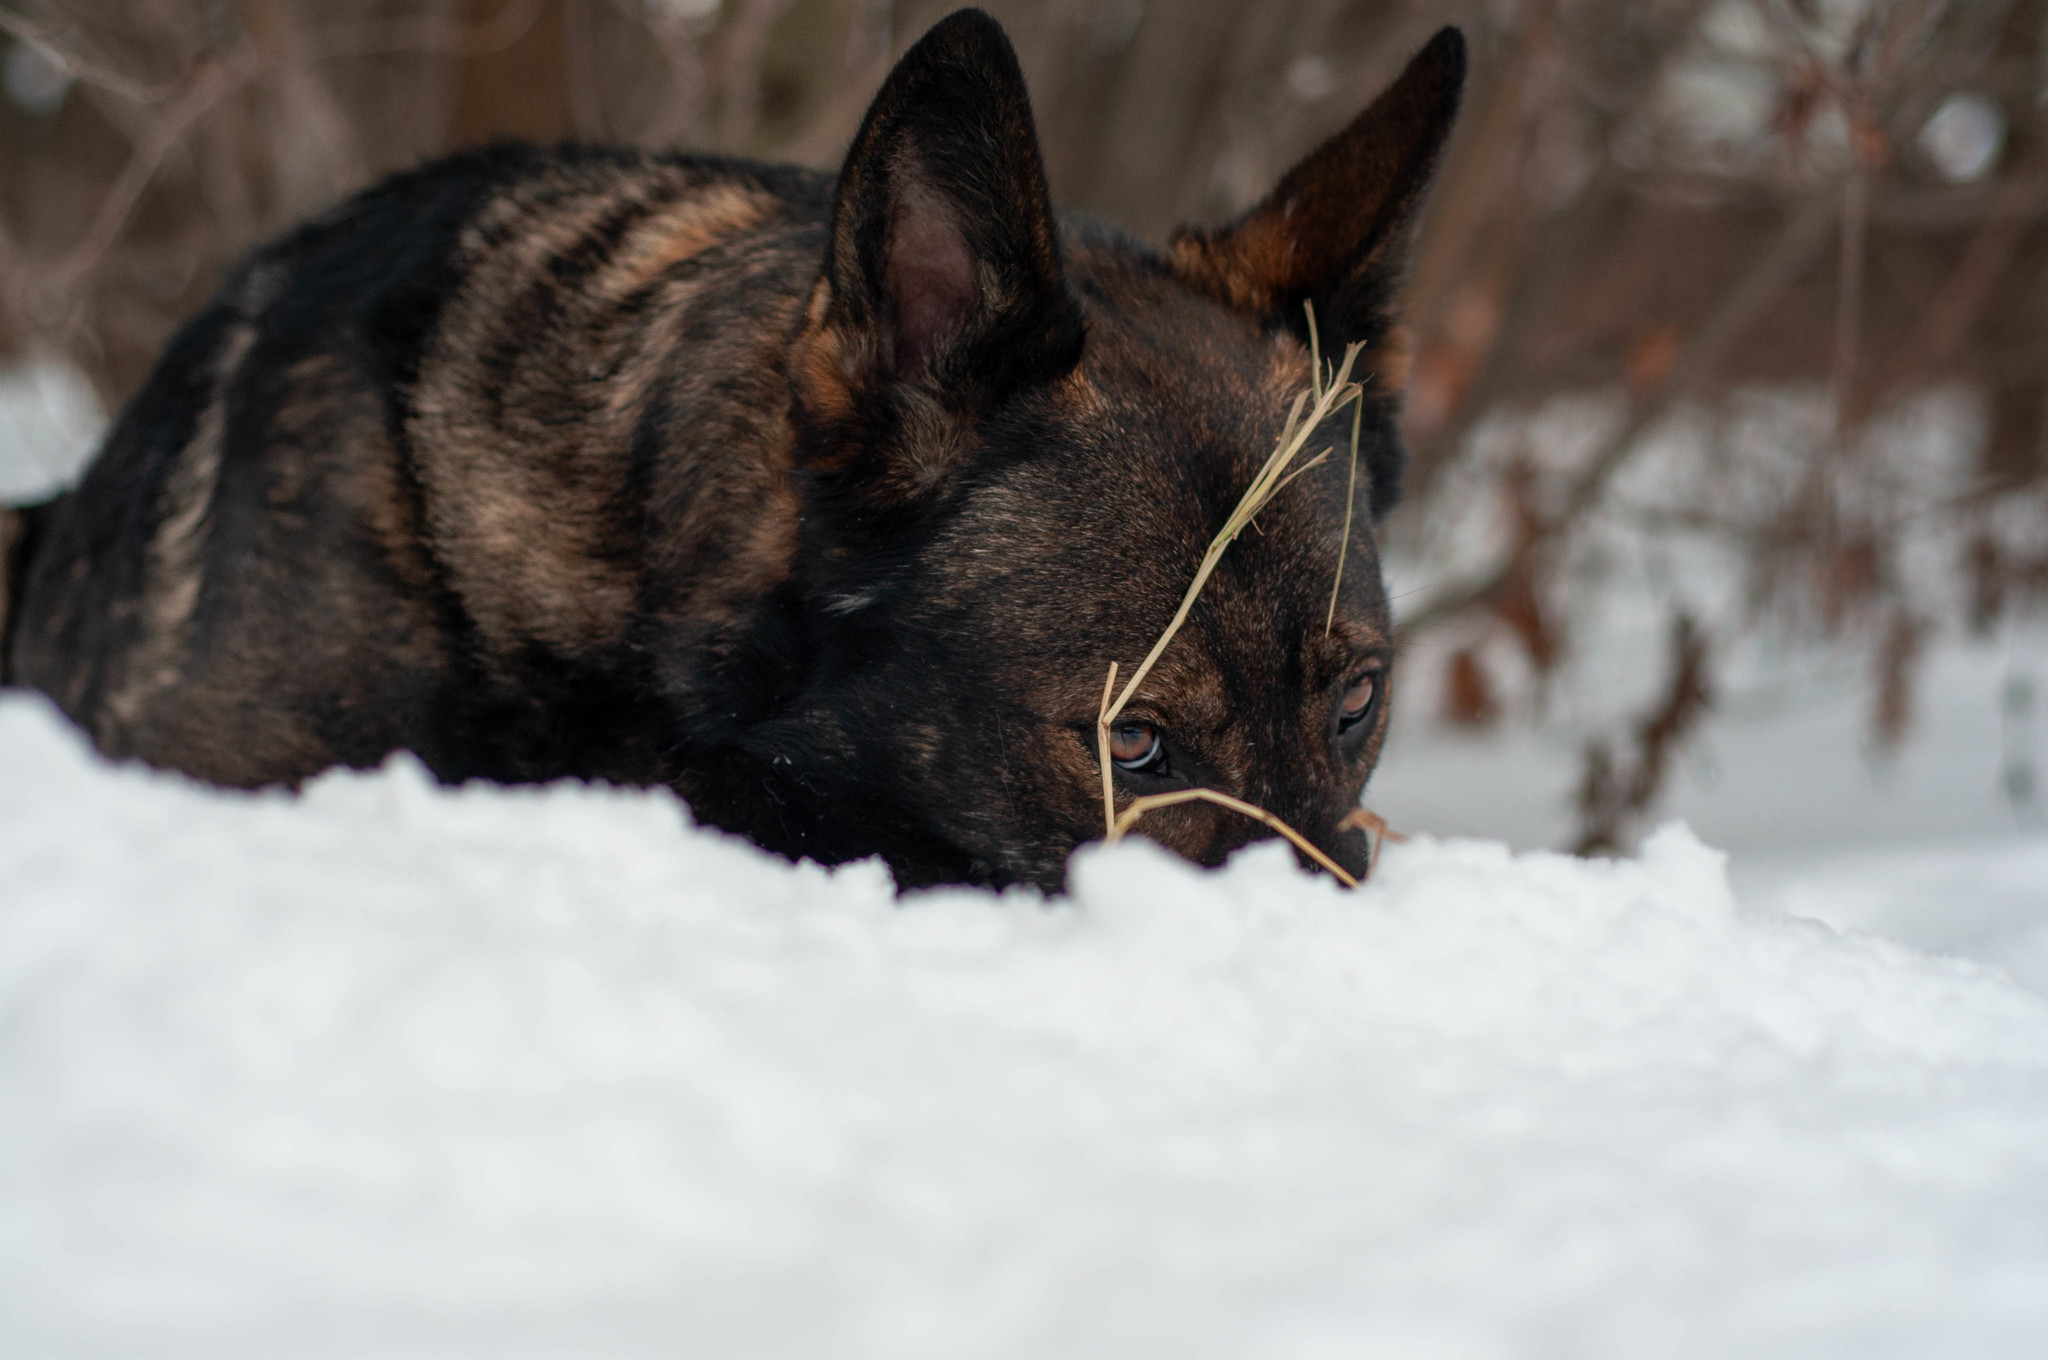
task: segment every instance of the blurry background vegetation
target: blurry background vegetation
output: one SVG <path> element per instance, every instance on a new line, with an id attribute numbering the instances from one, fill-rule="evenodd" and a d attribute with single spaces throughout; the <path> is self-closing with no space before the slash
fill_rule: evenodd
<path id="1" fill-rule="evenodd" d="M 1573 693 L 1577 843 L 1598 850 L 1632 836 L 1701 722 L 1755 671 L 1760 648 L 1821 647 L 1859 658 L 1868 740 L 1879 752 L 1907 734 L 1930 638 L 1999 628 L 2048 597 L 2048 125 L 2048 0 L 986 0 L 1015 39 L 1033 89 L 1055 201 L 1160 240 L 1175 223 L 1226 218 L 1255 200 L 1291 161 L 1352 116 L 1440 24 L 1463 25 L 1475 56 L 1468 101 L 1420 242 L 1406 305 L 1417 343 L 1407 413 L 1411 492 L 1387 539 L 1407 639 L 1402 721 L 1470 731 L 1552 717 Z M 906 0 L 0 0 L 0 361 L 68 362 L 112 410 L 239 250 L 385 172 L 489 138 L 618 140 L 833 165 L 890 61 L 951 5 Z M 2006 797 L 2031 798 L 2032 767 L 2008 761 Z"/>

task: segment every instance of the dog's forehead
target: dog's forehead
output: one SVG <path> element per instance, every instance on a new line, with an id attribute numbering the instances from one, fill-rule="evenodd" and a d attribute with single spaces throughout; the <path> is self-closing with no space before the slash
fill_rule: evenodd
<path id="1" fill-rule="evenodd" d="M 1231 309 L 1183 283 L 1155 260 L 1119 251 L 1077 252 L 1075 280 L 1087 303 L 1088 330 L 1080 362 L 1064 386 L 1053 433 L 1110 456 L 1073 460 L 1073 473 L 1093 481 L 1106 506 L 1141 507 L 1153 524 L 1196 533 L 1204 546 L 1275 451 L 1297 399 L 1309 397 L 1314 374 L 1310 348 L 1292 333 Z M 1341 471 L 1334 480 L 1306 471 L 1319 456 L 1341 463 L 1351 419 L 1340 411 L 1302 449 L 1293 468 L 1308 478 L 1259 514 L 1264 529 L 1283 525 L 1296 553 L 1310 553 L 1338 531 L 1344 517 Z"/>
<path id="2" fill-rule="evenodd" d="M 1051 443 L 1075 449 L 1064 472 L 1100 496 L 1106 506 L 1142 504 L 1155 530 L 1182 521 L 1207 541 L 1274 450 L 1295 397 L 1308 391 L 1313 376 L 1309 348 L 1284 329 L 1269 328 L 1189 287 L 1151 257 L 1128 248 L 1076 252 L 1072 280 L 1084 303 L 1087 327 L 1080 361 L 1037 410 L 1048 420 L 1039 433 Z"/>
<path id="3" fill-rule="evenodd" d="M 1072 258 L 1074 283 L 1082 301 L 1088 329 L 1080 371 L 1110 398 L 1139 401 L 1166 396 L 1226 419 L 1250 416 L 1267 422 L 1283 418 L 1287 399 L 1311 383 L 1310 350 L 1288 331 L 1270 329 L 1185 284 L 1154 259 L 1129 249 L 1078 250 Z"/>
<path id="4" fill-rule="evenodd" d="M 1310 388 L 1309 348 L 1284 330 L 1271 330 L 1189 288 L 1152 259 L 1134 251 L 1082 249 L 1071 255 L 1070 280 L 1086 308 L 1088 327 L 1081 361 L 1072 372 L 1027 400 L 994 438 L 1025 456 L 992 460 L 941 532 L 931 558 L 944 599 L 1002 615 L 1001 635 L 1039 655 L 1141 652 L 1177 607 L 1206 549 L 1278 442 L 1293 400 Z M 1329 607 L 1346 517 L 1343 451 L 1332 448 L 1332 458 L 1288 486 L 1232 546 L 1189 623 L 1189 652 L 1210 658 L 1198 674 L 1272 672 L 1273 659 L 1285 654 L 1294 683 L 1324 684 L 1357 653 L 1357 623 L 1377 627 L 1377 568 L 1365 515 L 1356 516 L 1340 605 L 1332 622 Z M 1304 465 L 1350 430 L 1333 431 L 1302 453 Z"/>

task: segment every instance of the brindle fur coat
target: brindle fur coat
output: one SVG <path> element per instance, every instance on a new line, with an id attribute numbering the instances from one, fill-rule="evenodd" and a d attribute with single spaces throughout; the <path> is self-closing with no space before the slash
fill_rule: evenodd
<path id="1" fill-rule="evenodd" d="M 1324 431 L 1337 456 L 1290 486 L 1236 544 L 1122 721 L 1148 759 L 1119 765 L 1119 798 L 1202 783 L 1266 806 L 1358 872 L 1364 839 L 1337 826 L 1357 801 L 1383 739 L 1391 629 L 1369 526 L 1397 494 L 1399 345 L 1388 311 L 1410 225 L 1456 107 L 1465 58 L 1455 30 L 1437 35 L 1389 91 L 1230 227 L 1178 235 L 1165 253 L 1051 211 L 1021 71 L 995 22 L 970 10 L 941 22 L 905 56 L 876 98 L 839 177 L 736 160 L 613 149 L 494 146 L 394 177 L 253 254 L 171 345 L 76 491 L 0 519 L 4 678 L 46 691 L 104 750 L 235 787 L 295 783 L 333 765 L 369 766 L 406 747 L 444 780 L 587 778 L 676 788 L 699 818 L 793 857 L 883 856 L 903 881 L 1062 882 L 1067 853 L 1103 827 L 1094 724 L 1108 662 L 1142 658 L 1311 377 L 1303 304 L 1313 303 L 1327 355 L 1362 341 L 1369 372 L 1357 514 L 1333 628 L 1324 629 L 1346 511 L 1348 413 Z M 1153 814 L 1147 833 L 1207 863 L 1263 830 L 1198 803 Z"/>

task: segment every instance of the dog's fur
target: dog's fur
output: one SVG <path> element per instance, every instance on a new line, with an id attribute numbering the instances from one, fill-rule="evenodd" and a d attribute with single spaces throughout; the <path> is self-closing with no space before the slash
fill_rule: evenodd
<path id="1" fill-rule="evenodd" d="M 496 146 L 397 176 L 255 253 L 174 341 L 75 492 L 5 521 L 6 677 L 47 691 L 105 750 L 234 786 L 288 783 L 408 747 L 445 780 L 588 778 L 677 788 L 700 818 L 793 857 L 884 856 L 902 881 L 1061 882 L 1070 848 L 1102 831 L 1093 724 L 1109 661 L 1131 668 L 1158 635 L 1311 375 L 1303 303 L 1313 303 L 1326 355 L 1367 345 L 1360 503 L 1333 629 L 1324 628 L 1346 508 L 1348 412 L 1314 443 L 1337 454 L 1285 490 L 1235 545 L 1126 715 L 1164 732 L 1175 767 L 1170 777 L 1118 773 L 1123 797 L 1199 781 L 1264 805 L 1359 870 L 1363 838 L 1339 830 L 1378 755 L 1386 711 L 1339 737 L 1335 706 L 1350 685 L 1390 664 L 1388 614 L 1369 528 L 1397 494 L 1398 336 L 1387 313 L 1409 227 L 1457 105 L 1464 45 L 1446 29 L 1372 107 L 1284 178 L 1270 199 L 1222 231 L 1181 233 L 1162 256 L 1106 229 L 1052 215 L 1021 71 L 994 21 L 968 10 L 943 21 L 906 55 L 878 95 L 839 175 L 643 151 Z M 1149 834 L 1207 863 L 1262 831 L 1218 809 L 1193 804 L 1149 817 Z"/>

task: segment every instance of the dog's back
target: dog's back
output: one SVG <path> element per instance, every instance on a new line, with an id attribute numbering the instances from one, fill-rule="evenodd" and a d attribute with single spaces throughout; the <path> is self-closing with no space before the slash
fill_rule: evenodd
<path id="1" fill-rule="evenodd" d="M 828 177 L 734 162 L 612 151 L 504 146 L 448 160 L 374 188 L 245 261 L 211 308 L 184 328 L 77 490 L 39 516 L 34 552 L 20 551 L 10 671 L 53 696 L 106 749 L 240 786 L 296 780 L 335 762 L 374 763 L 396 745 L 412 746 L 447 777 L 586 774 L 660 779 L 660 752 L 596 738 L 632 727 L 649 685 L 620 667 L 653 663 L 625 637 L 653 604 L 691 635 L 701 659 L 782 568 L 788 545 L 749 534 L 774 522 L 764 501 L 788 493 L 780 352 L 821 250 L 829 207 Z M 649 600 L 648 543 L 687 543 L 717 569 L 696 573 L 692 598 Z"/>

